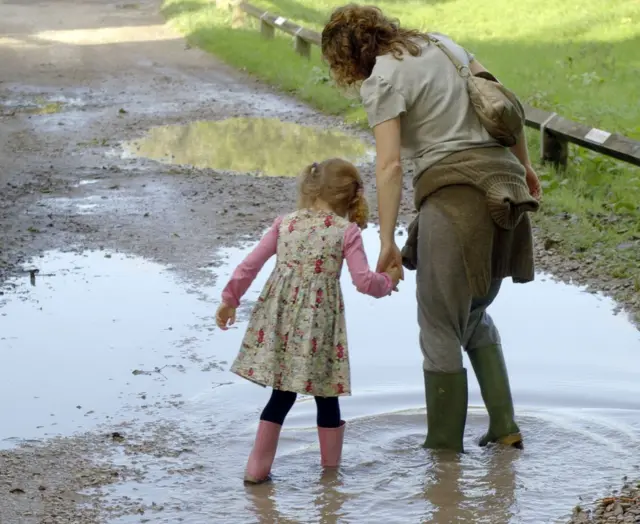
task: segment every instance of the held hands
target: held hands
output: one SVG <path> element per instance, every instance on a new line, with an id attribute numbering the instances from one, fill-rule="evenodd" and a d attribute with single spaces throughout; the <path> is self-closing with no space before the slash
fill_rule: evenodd
<path id="1" fill-rule="evenodd" d="M 398 291 L 397 287 L 400 280 L 402 280 L 402 274 L 403 270 L 402 267 L 398 267 L 397 265 L 392 265 L 386 269 L 385 273 L 391 278 L 393 285 L 393 291 Z"/>
<path id="2" fill-rule="evenodd" d="M 224 303 L 221 303 L 217 310 L 216 315 L 216 323 L 219 328 L 223 330 L 228 330 L 229 326 L 231 326 L 235 323 L 236 317 L 236 309 Z"/>
<path id="3" fill-rule="evenodd" d="M 395 242 L 384 242 L 383 240 L 377 265 L 376 272 L 386 272 L 390 277 L 394 285 L 394 291 L 397 291 L 398 282 L 404 279 L 404 274 L 402 264 L 402 257 L 401 252 Z"/>

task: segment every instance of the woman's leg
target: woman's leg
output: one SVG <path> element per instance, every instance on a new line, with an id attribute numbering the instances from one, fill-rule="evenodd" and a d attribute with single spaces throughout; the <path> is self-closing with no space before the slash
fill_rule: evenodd
<path id="1" fill-rule="evenodd" d="M 274 389 L 270 398 L 261 415 L 257 433 L 252 451 L 249 457 L 245 473 L 245 483 L 260 483 L 270 479 L 270 472 L 276 453 L 282 425 L 296 399 L 296 393 L 276 390 Z"/>
<path id="2" fill-rule="evenodd" d="M 418 258 L 416 282 L 417 286 L 418 319 L 420 330 L 420 344 L 423 355 L 428 430 L 424 446 L 433 449 L 447 449 L 462 452 L 468 400 L 467 379 L 462 357 L 462 338 L 469 319 L 472 299 L 465 268 L 462 247 L 457 240 L 458 235 L 449 218 L 426 201 L 419 214 L 419 233 L 417 253 Z"/>
<path id="3" fill-rule="evenodd" d="M 515 421 L 514 409 L 506 365 L 502 350 L 501 340 L 497 329 L 486 309 L 493 302 L 499 291 L 501 282 L 496 280 L 486 298 L 473 300 L 467 333 L 465 335 L 464 347 L 468 354 L 479 384 L 484 402 L 490 417 L 490 424 L 488 432 L 481 438 L 480 445 L 484 446 L 491 442 L 495 442 L 523 449 L 522 437 L 518 426 Z"/>
<path id="4" fill-rule="evenodd" d="M 340 464 L 344 437 L 345 422 L 341 420 L 339 401 L 338 397 L 315 397 L 317 408 L 317 420 L 321 457 L 321 464 L 325 467 L 336 467 Z"/>

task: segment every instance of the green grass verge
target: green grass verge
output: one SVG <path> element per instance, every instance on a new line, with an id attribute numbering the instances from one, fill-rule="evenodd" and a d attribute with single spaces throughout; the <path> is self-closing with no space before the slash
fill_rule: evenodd
<path id="1" fill-rule="evenodd" d="M 640 76 L 640 4 L 637 0 L 584 0 L 580 2 L 559 2 L 555 0 L 497 0 L 489 3 L 478 0 L 457 0 L 405 1 L 387 0 L 372 2 L 407 25 L 447 33 L 474 52 L 479 60 L 531 105 L 556 112 L 569 118 L 640 139 L 640 104 L 637 80 Z M 572 260 L 593 262 L 597 270 L 625 282 L 618 294 L 623 299 L 640 292 L 640 170 L 578 148 L 572 148 L 569 169 L 565 174 L 541 167 L 540 172 L 545 189 L 544 211 L 535 218 L 545 237 L 562 239 L 554 248 Z M 280 33 L 271 42 L 261 39 L 256 20 L 247 19 L 241 28 L 231 29 L 231 12 L 217 9 L 210 0 L 165 0 L 162 13 L 192 44 L 212 53 L 227 63 L 248 72 L 329 114 L 341 115 L 348 121 L 364 124 L 364 115 L 357 97 L 346 97 L 332 86 L 317 49 L 313 49 L 311 61 L 294 54 L 291 37 Z M 331 9 L 343 2 L 332 0 L 254 0 L 255 4 L 312 29 L 320 30 Z M 529 132 L 532 158 L 539 156 L 539 142 L 536 133 Z"/>

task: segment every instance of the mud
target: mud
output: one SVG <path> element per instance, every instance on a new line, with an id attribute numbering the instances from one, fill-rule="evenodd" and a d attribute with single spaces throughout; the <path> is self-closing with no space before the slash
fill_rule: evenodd
<path id="1" fill-rule="evenodd" d="M 539 319 L 515 315 L 508 286 L 496 308 L 507 346 L 521 348 L 509 356 L 516 398 L 533 445 L 531 455 L 494 457 L 475 450 L 460 463 L 440 463 L 418 449 L 424 430 L 422 389 L 411 292 L 376 308 L 383 319 L 403 308 L 404 350 L 390 362 L 387 349 L 398 340 L 382 341 L 367 315 L 354 316 L 354 383 L 359 393 L 344 406 L 353 429 L 345 473 L 338 478 L 322 478 L 318 469 L 312 405 L 303 401 L 297 405 L 283 443 L 278 474 L 283 483 L 246 492 L 236 485 L 265 393 L 229 377 L 226 369 L 236 350 L 241 329 L 220 340 L 211 320 L 219 283 L 243 250 L 219 250 L 257 237 L 275 216 L 292 208 L 296 182 L 290 177 L 254 177 L 255 172 L 291 174 L 327 148 L 326 157 L 340 150 L 359 158 L 364 144 L 373 145 L 370 135 L 323 116 L 229 69 L 197 49 L 191 49 L 163 24 L 156 0 L 144 0 L 130 4 L 93 0 L 81 2 L 27 0 L 0 3 L 0 279 L 4 302 L 0 307 L 0 388 L 3 397 L 0 466 L 0 522 L 212 522 L 212 518 L 268 522 L 336 522 L 378 512 L 390 523 L 398 515 L 415 522 L 428 518 L 481 522 L 499 514 L 501 521 L 540 522 L 540 516 L 562 518 L 580 495 L 593 501 L 622 476 L 637 452 L 637 332 L 620 316 L 612 316 L 610 303 L 572 291 L 553 302 L 551 282 L 517 288 L 519 298 L 538 305 Z M 155 129 L 193 129 L 196 121 L 239 122 L 231 119 L 274 119 L 306 129 L 339 129 L 355 139 L 309 145 L 292 139 L 295 152 L 268 159 L 254 155 L 263 145 L 259 140 L 235 137 L 233 145 L 249 164 L 220 163 L 210 155 L 221 135 L 194 142 L 205 152 L 203 161 L 186 158 L 171 164 L 131 155 L 127 146 L 148 136 L 156 144 Z M 614 286 L 558 258 L 540 233 L 539 265 L 560 277 L 590 279 L 596 290 Z M 471 410 L 470 433 L 480 433 L 487 421 L 480 410 Z M 375 203 L 372 163 L 361 166 L 371 203 Z M 412 219 L 409 172 L 400 219 Z M 369 311 L 373 304 L 353 296 L 354 311 Z M 169 156 L 180 152 L 179 136 L 171 135 Z M 480 405 L 477 387 L 471 391 L 472 404 Z M 491 489 L 500 494 L 497 499 L 485 499 Z M 166 160 L 165 151 L 147 155 Z M 553 465 L 544 459 L 553 448 Z M 561 443 L 586 442 L 576 448 Z"/>
<path id="2" fill-rule="evenodd" d="M 615 523 L 632 524 L 640 522 L 640 482 L 635 483 L 625 482 L 620 491 L 614 491 L 613 495 L 600 500 L 595 504 L 591 506 L 578 505 L 574 510 L 570 524 L 601 524 L 614 522 Z"/>

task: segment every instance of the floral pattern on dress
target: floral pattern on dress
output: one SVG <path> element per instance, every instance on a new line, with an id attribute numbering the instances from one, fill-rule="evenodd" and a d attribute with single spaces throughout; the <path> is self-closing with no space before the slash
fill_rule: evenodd
<path id="1" fill-rule="evenodd" d="M 349 224 L 348 220 L 333 214 L 308 210 L 300 210 L 285 217 L 279 227 L 276 265 L 263 289 L 254 309 L 238 355 L 230 370 L 242 377 L 261 385 L 305 395 L 325 397 L 351 395 L 351 387 L 344 307 L 340 278 L 343 262 L 343 250 L 344 236 Z"/>

